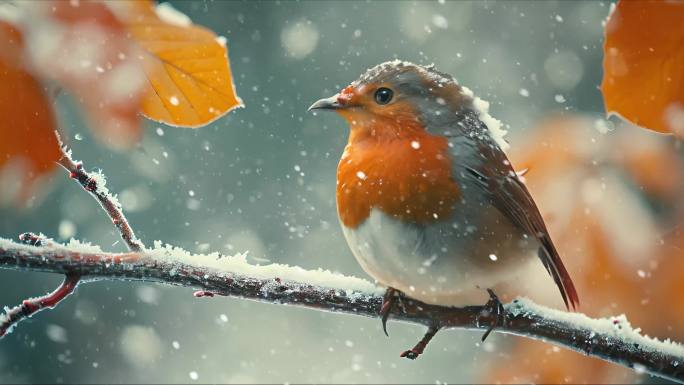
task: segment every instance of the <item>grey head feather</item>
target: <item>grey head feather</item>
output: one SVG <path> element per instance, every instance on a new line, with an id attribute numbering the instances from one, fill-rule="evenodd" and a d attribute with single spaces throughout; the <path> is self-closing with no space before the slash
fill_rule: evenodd
<path id="1" fill-rule="evenodd" d="M 486 124 L 481 120 L 482 112 L 476 108 L 473 95 L 471 91 L 459 85 L 453 76 L 435 69 L 434 65 L 424 66 L 405 61 L 395 60 L 379 64 L 367 70 L 352 86 L 357 87 L 374 84 L 387 84 L 394 88 L 397 100 L 406 99 L 417 108 L 418 117 L 423 125 L 431 132 L 452 137 L 461 137 L 459 141 L 472 142 L 468 144 L 472 147 L 478 142 L 483 141 L 490 145 L 497 146 L 496 141 Z"/>

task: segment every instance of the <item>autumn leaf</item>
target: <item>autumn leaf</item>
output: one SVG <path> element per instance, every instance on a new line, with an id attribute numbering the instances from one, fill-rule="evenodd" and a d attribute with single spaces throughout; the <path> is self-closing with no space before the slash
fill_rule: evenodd
<path id="1" fill-rule="evenodd" d="M 618 114 L 636 125 L 660 132 L 684 135 L 684 1 L 630 1 L 620 0 L 606 23 L 605 33 L 602 89 L 606 111 L 610 114 Z"/>
<path id="2" fill-rule="evenodd" d="M 115 148 L 127 148 L 139 141 L 141 134 L 141 115 L 176 126 L 191 127 L 203 126 L 242 104 L 235 92 L 228 61 L 225 40 L 207 29 L 192 24 L 188 18 L 168 5 L 155 6 L 151 1 L 117 1 L 113 2 L 44 0 L 40 2 L 17 2 L 2 11 L 9 11 L 11 24 L 0 24 L 0 111 L 5 118 L 0 125 L 0 172 L 12 165 L 23 165 L 20 174 L 31 179 L 52 169 L 59 156 L 59 149 L 54 132 L 56 124 L 51 102 L 44 92 L 44 84 L 49 81 L 75 99 L 97 139 Z M 18 178 L 13 178 L 11 186 L 24 186 Z"/>
<path id="3" fill-rule="evenodd" d="M 19 3 L 25 15 L 20 25 L 27 42 L 26 56 L 34 73 L 41 79 L 54 81 L 80 103 L 82 112 L 99 140 L 113 148 L 126 148 L 138 142 L 141 135 L 141 121 L 139 113 L 145 82 L 145 76 L 136 58 L 138 54 L 135 47 L 126 35 L 125 28 L 105 4 L 91 1 L 73 2 L 54 0 L 50 1 Z"/>
<path id="4" fill-rule="evenodd" d="M 145 117 L 171 125 L 186 127 L 199 127 L 207 124 L 242 104 L 235 91 L 227 54 L 225 39 L 217 37 L 211 30 L 193 24 L 184 14 L 177 11 L 167 4 L 161 4 L 155 7 L 152 2 L 122 2 L 118 1 L 109 3 L 125 25 L 134 41 L 138 43 L 144 52 L 142 63 L 147 76 L 148 90 L 143 100 L 142 111 Z"/>
<path id="5" fill-rule="evenodd" d="M 60 155 L 59 145 L 55 135 L 56 121 L 52 107 L 41 84 L 29 73 L 22 69 L 22 60 L 20 55 L 22 47 L 22 37 L 18 30 L 8 24 L 0 22 L 0 86 L 0 146 L 0 177 L 2 188 L 0 192 L 0 199 L 6 202 L 18 193 L 23 200 L 27 199 L 33 181 L 40 176 L 53 170 Z"/>
<path id="6" fill-rule="evenodd" d="M 669 325 L 679 324 L 684 314 L 684 299 L 676 294 L 684 291 L 684 260 L 681 256 L 684 239 L 684 231 L 677 235 L 684 213 L 681 209 L 684 195 L 684 159 L 677 145 L 667 137 L 620 123 L 612 130 L 606 132 L 593 117 L 564 114 L 544 119 L 535 128 L 527 130 L 522 142 L 512 148 L 511 159 L 516 166 L 530 167 L 530 172 L 525 175 L 526 183 L 545 218 L 553 239 L 575 281 L 582 303 L 582 312 L 600 317 L 624 313 L 648 335 L 682 338 L 684 330 L 672 330 Z M 638 383 L 634 371 L 567 350 L 553 348 L 537 341 L 517 340 L 493 359 L 494 365 L 482 371 L 480 381 L 490 383 Z M 531 295 L 534 300 L 548 301 L 545 292 L 534 286 Z M 535 275 L 526 275 L 526 283 L 535 282 Z M 537 274 L 545 279 L 544 271 Z"/>

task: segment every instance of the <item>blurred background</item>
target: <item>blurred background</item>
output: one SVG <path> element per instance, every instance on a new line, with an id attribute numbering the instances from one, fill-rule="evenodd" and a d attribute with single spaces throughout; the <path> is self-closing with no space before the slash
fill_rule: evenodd
<path id="1" fill-rule="evenodd" d="M 174 7 L 226 38 L 237 90 L 246 106 L 200 130 L 181 129 L 150 123 L 138 148 L 121 154 L 98 146 L 66 93 L 57 97 L 59 117 L 75 155 L 89 168 L 102 168 L 139 237 L 148 245 L 158 239 L 196 252 L 219 251 L 227 254 L 248 250 L 252 263 L 286 263 L 367 277 L 354 260 L 339 229 L 335 209 L 335 168 L 348 134 L 345 122 L 332 114 L 314 116 L 305 112 L 309 104 L 346 86 L 368 67 L 395 58 L 435 65 L 491 103 L 490 113 L 508 125 L 511 158 L 518 169 L 530 168 L 526 178 L 581 295 L 582 311 L 594 317 L 624 313 L 648 334 L 682 340 L 684 307 L 676 294 L 684 291 L 681 223 L 684 192 L 684 157 L 675 139 L 604 118 L 600 91 L 603 24 L 610 2 L 526 1 L 397 1 L 171 1 Z M 545 344 L 495 333 L 480 345 L 481 332 L 442 331 L 417 362 L 398 357 L 422 336 L 423 328 L 389 322 L 390 339 L 382 334 L 380 321 L 226 298 L 196 299 L 191 290 L 144 283 L 102 282 L 85 284 L 55 310 L 44 312 L 24 323 L 0 343 L 0 382 L 175 383 L 200 382 L 450 383 L 475 382 L 649 382 L 632 371 Z M 24 231 L 42 232 L 61 241 L 73 237 L 101 245 L 104 250 L 125 251 L 111 223 L 91 197 L 59 170 L 30 208 L 0 207 L 0 237 L 14 238 Z M 52 290 L 60 280 L 59 276 L 2 270 L 0 304 L 12 306 L 24 298 Z"/>

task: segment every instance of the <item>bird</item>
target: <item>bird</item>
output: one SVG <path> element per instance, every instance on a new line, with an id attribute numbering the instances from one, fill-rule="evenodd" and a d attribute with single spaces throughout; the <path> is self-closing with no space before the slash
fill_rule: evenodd
<path id="1" fill-rule="evenodd" d="M 448 74 L 437 70 L 433 65 L 425 66 L 399 60 L 377 64 L 335 95 L 317 101 L 310 106 L 309 111 L 334 111 L 347 121 L 349 128 L 348 140 L 338 164 L 336 192 L 337 213 L 346 242 L 363 270 L 387 289 L 380 309 L 383 329 L 387 335 L 386 322 L 395 304 L 406 297 L 432 305 L 451 306 L 472 305 L 473 298 L 489 295 L 486 308 L 498 316 L 503 315 L 503 307 L 493 289 L 520 273 L 531 263 L 541 263 L 555 283 L 567 308 L 576 309 L 579 304 L 578 294 L 554 244 L 540 212 L 520 175 L 516 172 L 504 151 L 508 146 L 500 122 L 489 115 L 488 104 Z M 440 327 L 436 325 L 430 327 L 422 340 L 412 349 L 403 352 L 402 356 L 414 359 L 420 355 Z"/>

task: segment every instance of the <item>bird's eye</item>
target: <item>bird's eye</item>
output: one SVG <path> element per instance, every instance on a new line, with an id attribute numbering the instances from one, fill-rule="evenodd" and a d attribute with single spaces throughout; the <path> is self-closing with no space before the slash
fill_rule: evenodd
<path id="1" fill-rule="evenodd" d="M 384 87 L 380 87 L 375 93 L 375 100 L 377 104 L 383 105 L 387 104 L 392 100 L 393 96 L 393 92 L 391 89 Z"/>

